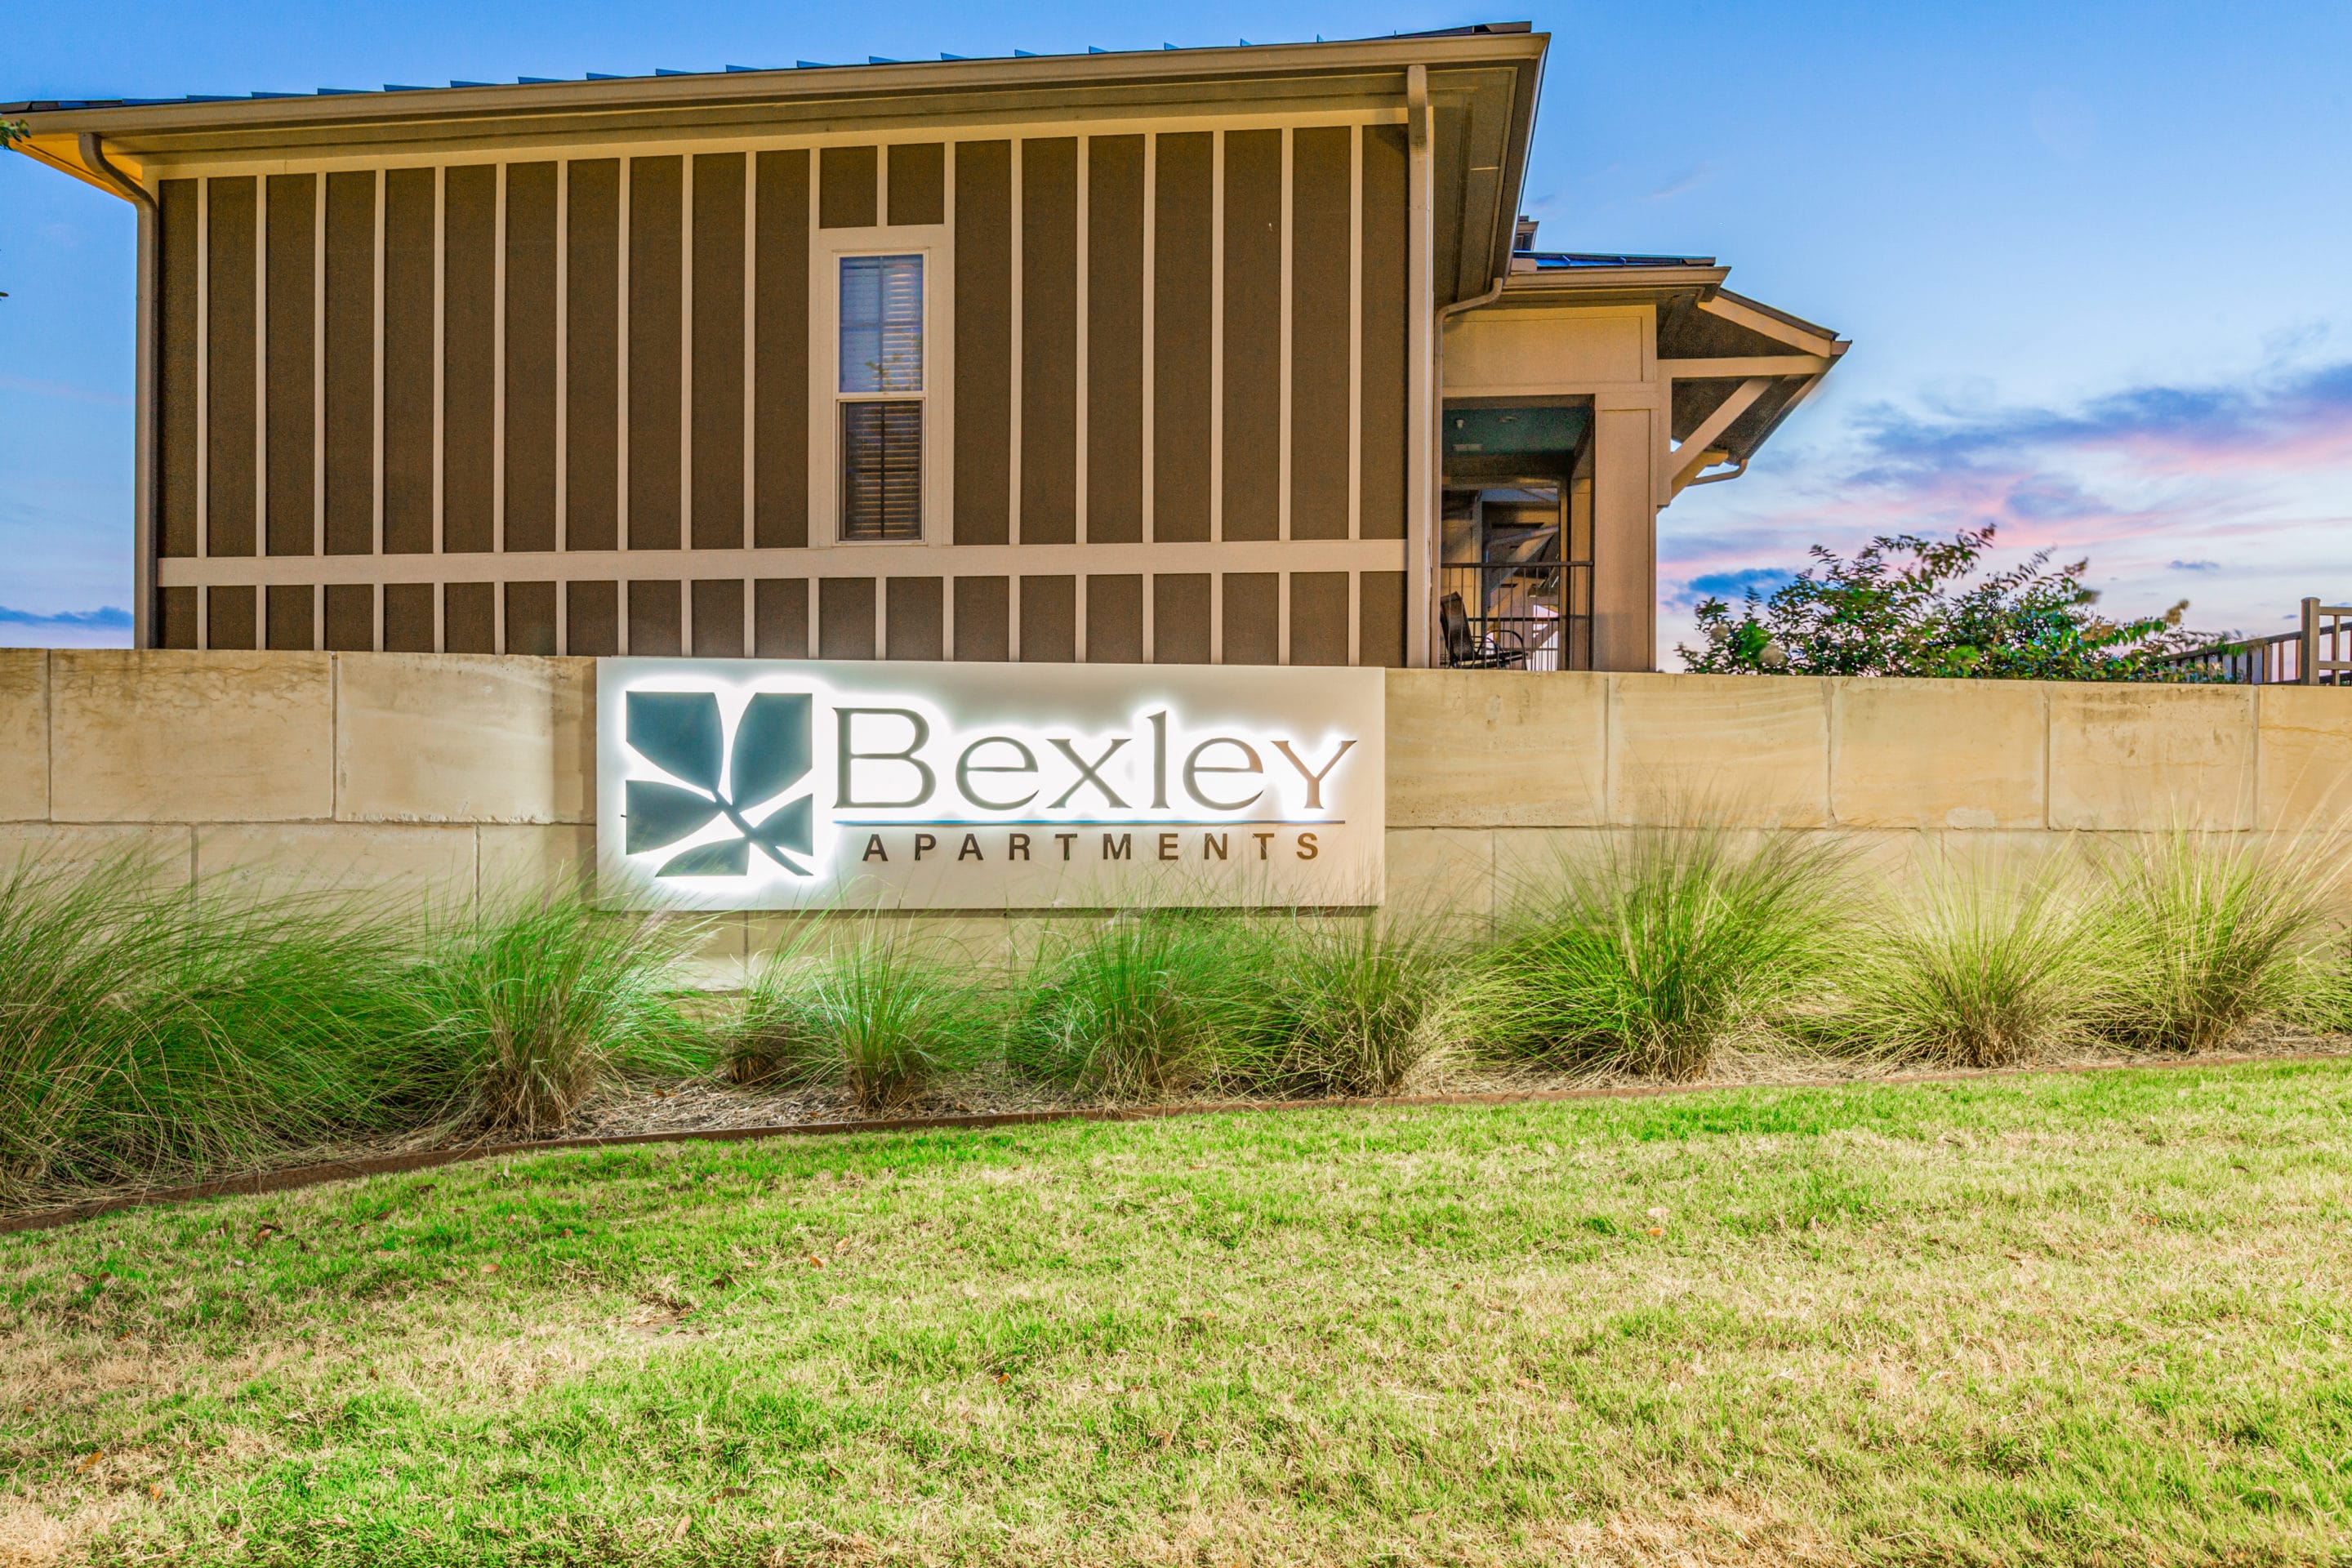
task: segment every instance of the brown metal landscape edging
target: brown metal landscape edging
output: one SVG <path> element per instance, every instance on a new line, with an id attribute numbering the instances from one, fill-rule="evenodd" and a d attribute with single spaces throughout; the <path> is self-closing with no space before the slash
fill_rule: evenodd
<path id="1" fill-rule="evenodd" d="M 964 1131 L 1075 1121 L 1116 1122 L 1235 1113 L 1399 1107 L 1491 1106 L 1692 1095 L 1753 1089 L 1799 1090 L 1959 1082 L 1990 1079 L 2346 1059 L 2342 1052 L 2298 1052 L 2263 1055 L 2239 1053 L 2178 1058 L 1895 1074 L 1873 1079 L 1780 1082 L 1636 1085 L 1361 1098 L 1224 1101 L 1152 1106 L 1063 1109 L 696 1129 L 451 1147 L 286 1167 L 171 1188 L 115 1195 L 0 1219 L 0 1235 L 53 1228 L 128 1209 L 217 1197 L 289 1191 L 341 1180 L 425 1170 L 464 1162 L 567 1151 L 694 1142 L 730 1142 L 773 1138 L 903 1131 Z"/>

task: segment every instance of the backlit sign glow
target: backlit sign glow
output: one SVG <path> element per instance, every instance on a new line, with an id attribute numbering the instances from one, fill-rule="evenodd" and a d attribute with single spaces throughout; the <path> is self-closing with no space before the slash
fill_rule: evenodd
<path id="1" fill-rule="evenodd" d="M 1218 667 L 1064 666 L 612 658 L 599 661 L 599 868 L 604 900 L 619 906 L 761 910 L 839 907 L 1005 909 L 1127 904 L 1361 906 L 1380 901 L 1384 802 L 1383 679 L 1380 670 Z"/>

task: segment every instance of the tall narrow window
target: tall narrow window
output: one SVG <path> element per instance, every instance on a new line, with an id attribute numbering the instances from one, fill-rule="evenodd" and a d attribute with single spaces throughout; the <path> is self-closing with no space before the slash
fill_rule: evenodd
<path id="1" fill-rule="evenodd" d="M 840 537 L 846 541 L 895 541 L 921 539 L 924 402 L 923 257 L 911 255 L 848 257 L 840 259 L 838 418 L 840 436 Z"/>

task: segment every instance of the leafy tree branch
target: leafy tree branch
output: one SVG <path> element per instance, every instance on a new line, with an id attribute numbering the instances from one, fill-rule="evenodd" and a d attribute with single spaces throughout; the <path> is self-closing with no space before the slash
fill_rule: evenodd
<path id="1" fill-rule="evenodd" d="M 2047 550 L 2005 570 L 1977 574 L 1996 531 L 1990 525 L 1942 541 L 1909 534 L 1877 537 L 1850 560 L 1817 545 L 1810 552 L 1815 563 L 1767 598 L 1751 590 L 1738 611 L 1714 596 L 1696 606 L 1701 647 L 1677 647 L 1686 668 L 1694 672 L 2110 680 L 2183 680 L 2196 678 L 2161 660 L 2220 640 L 2182 627 L 2185 599 L 2160 615 L 2115 621 L 2095 614 L 2099 594 L 2084 584 L 2087 560 L 2051 568 Z"/>

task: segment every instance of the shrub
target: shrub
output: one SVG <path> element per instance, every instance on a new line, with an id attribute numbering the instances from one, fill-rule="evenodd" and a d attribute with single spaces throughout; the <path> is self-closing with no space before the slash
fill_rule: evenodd
<path id="1" fill-rule="evenodd" d="M 1005 1058 L 1014 1074 L 1068 1093 L 1116 1099 L 1148 1099 L 1192 1091 L 1215 1079 L 1224 1052 L 1244 1027 L 1243 994 L 1254 984 L 1244 935 L 1232 919 L 1180 911 L 1127 911 L 1071 934 L 1051 935 L 1023 979 L 1009 1026 Z"/>
<path id="2" fill-rule="evenodd" d="M 2343 871 L 2344 853 L 2336 847 L 2283 853 L 2240 836 L 2177 829 L 2105 857 L 2097 919 L 2105 936 L 2111 973 L 2095 1013 L 2095 1026 L 2109 1038 L 2145 1049 L 2200 1050 L 2217 1047 L 2240 1026 L 2264 1013 L 2293 1009 L 2305 1000 L 2305 962 L 2327 922 L 2327 896 Z"/>
<path id="3" fill-rule="evenodd" d="M 2047 550 L 2009 567 L 1985 571 L 1982 559 L 1995 545 L 1995 529 L 1960 529 L 1949 542 L 1915 535 L 1878 536 L 1849 561 L 1817 544 L 1810 552 L 1815 562 L 1765 598 L 1751 589 L 1740 612 L 1710 596 L 1695 609 L 1703 646 L 1676 649 L 1691 672 L 1994 678 L 2087 680 L 2183 680 L 2201 677 L 2164 662 L 2168 657 L 2208 646 L 2215 639 L 2180 627 L 2186 600 L 2158 615 L 2115 622 L 2097 613 L 2098 593 L 2084 585 L 2087 560 L 2050 568 Z"/>
<path id="4" fill-rule="evenodd" d="M 963 969 L 894 923 L 876 919 L 835 942 L 822 956 L 807 957 L 801 943 L 772 957 L 753 979 L 731 1026 L 727 1051 L 728 1072 L 737 1082 L 842 1086 L 868 1114 L 898 1105 L 943 1078 L 976 1068 L 990 1055 L 997 1027 L 988 997 Z"/>
<path id="5" fill-rule="evenodd" d="M 449 1084 L 474 1122 L 488 1131 L 531 1136 L 560 1127 L 607 1075 L 683 1075 L 705 1065 L 705 1039 L 679 991 L 677 965 L 698 927 L 676 919 L 599 913 L 573 894 L 519 899 L 439 933 L 432 956 L 415 977 L 430 1018 L 415 1059 L 407 1065 L 419 1082 Z"/>
<path id="6" fill-rule="evenodd" d="M 2066 862 L 2032 875 L 2004 874 L 1979 863 L 1936 863 L 1880 903 L 1839 965 L 1839 989 L 1822 1026 L 1836 1042 L 1866 1054 L 1980 1068 L 2027 1062 L 2081 1035 L 2098 992 L 2098 969 L 2078 866 Z"/>
<path id="7" fill-rule="evenodd" d="M 1222 1077 L 1248 1092 L 1313 1096 L 1386 1095 L 1400 1092 L 1437 1068 L 1448 1050 L 1445 1023 L 1451 959 L 1427 924 L 1406 920 L 1281 918 L 1235 922 L 1239 941 L 1233 973 L 1247 982 L 1238 999 L 1239 1038 L 1223 1048 Z"/>
<path id="8" fill-rule="evenodd" d="M 1741 842 L 1721 829 L 1699 826 L 1611 840 L 1588 862 L 1561 861 L 1555 884 L 1522 896 L 1520 909 L 1507 919 L 1501 941 L 1471 966 L 1459 999 L 1463 1030 L 1486 1048 L 1524 1058 L 1606 1067 L 1685 1080 L 1704 1074 L 1719 1045 L 1742 1025 L 1770 1016 L 1800 984 L 1818 973 L 1845 902 L 1843 852 L 1817 836 L 1767 833 Z"/>

